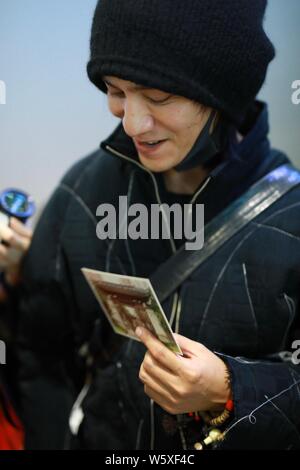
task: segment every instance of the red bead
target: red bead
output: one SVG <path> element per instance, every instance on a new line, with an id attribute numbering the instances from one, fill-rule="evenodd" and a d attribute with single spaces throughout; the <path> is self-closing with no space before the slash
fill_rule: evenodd
<path id="1" fill-rule="evenodd" d="M 233 410 L 234 406 L 234 405 L 233 401 L 229 399 L 226 404 L 225 409 L 226 409 L 231 412 Z"/>

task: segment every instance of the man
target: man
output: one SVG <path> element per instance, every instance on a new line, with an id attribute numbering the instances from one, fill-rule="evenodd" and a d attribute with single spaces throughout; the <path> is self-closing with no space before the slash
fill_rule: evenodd
<path id="1" fill-rule="evenodd" d="M 141 203 L 149 208 L 154 203 L 204 203 L 206 226 L 257 182 L 289 161 L 283 153 L 269 149 L 267 106 L 255 100 L 275 51 L 262 28 L 266 1 L 210 0 L 177 1 L 103 0 L 98 3 L 93 22 L 88 73 L 91 80 L 99 89 L 107 93 L 110 111 L 122 121 L 109 138 L 102 142 L 100 150 L 77 163 L 66 175 L 49 201 L 38 227 L 24 269 L 25 282 L 20 330 L 20 383 L 29 448 L 58 448 L 64 445 L 70 410 L 80 386 L 85 385 L 73 407 L 70 419 L 71 447 L 115 449 L 202 449 L 210 446 L 224 448 L 299 448 L 298 430 L 300 414 L 298 388 L 299 366 L 282 360 L 282 352 L 289 348 L 297 334 L 300 270 L 299 184 L 293 188 L 231 238 L 185 279 L 165 301 L 163 307 L 185 354 L 183 358 L 175 357 L 146 331 L 140 332 L 143 344 L 115 336 L 79 271 L 83 266 L 117 273 L 148 277 L 183 245 L 184 239 L 99 240 L 96 236 L 97 207 L 105 202 L 117 207 L 119 195 L 127 195 L 128 204 Z M 213 424 L 221 429 L 210 434 Z M 234 409 L 228 405 L 233 397 Z"/>

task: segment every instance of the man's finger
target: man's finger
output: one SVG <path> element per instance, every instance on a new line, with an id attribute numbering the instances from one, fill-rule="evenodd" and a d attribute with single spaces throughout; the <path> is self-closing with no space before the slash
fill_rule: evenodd
<path id="1" fill-rule="evenodd" d="M 174 391 L 174 387 L 176 383 L 176 378 L 178 381 L 178 376 L 173 373 L 170 369 L 165 367 L 154 358 L 149 351 L 148 351 L 145 357 L 140 370 L 145 377 L 150 377 L 156 382 L 160 384 L 171 393 L 175 392 Z"/>
<path id="2" fill-rule="evenodd" d="M 17 219 L 13 217 L 10 220 L 10 226 L 16 233 L 22 237 L 31 238 L 32 236 L 32 230 L 27 227 Z"/>
<path id="3" fill-rule="evenodd" d="M 0 241 L 4 241 L 8 243 L 9 243 L 13 236 L 13 232 L 12 229 L 7 226 L 8 225 L 2 224 L 0 222 Z"/>
<path id="4" fill-rule="evenodd" d="M 17 265 L 20 261 L 23 255 L 23 250 L 15 249 L 17 248 L 7 247 L 2 244 L 0 244 L 0 267 L 3 269 L 8 267 Z"/>
<path id="5" fill-rule="evenodd" d="M 171 394 L 171 391 L 166 387 L 164 383 L 158 380 L 154 377 L 153 376 L 148 374 L 142 365 L 140 369 L 139 378 L 144 384 L 145 385 L 150 388 L 154 391 L 159 395 L 166 398 L 170 398 Z"/>
<path id="6" fill-rule="evenodd" d="M 7 256 L 7 248 L 3 245 L 0 242 L 0 269 L 5 269 L 8 263 Z"/>
<path id="7" fill-rule="evenodd" d="M 183 353 L 185 357 L 188 357 L 197 356 L 206 349 L 205 346 L 198 342 L 192 340 L 184 336 L 177 334 L 174 333 L 174 336 Z"/>
<path id="8" fill-rule="evenodd" d="M 135 332 L 138 337 L 144 344 L 152 356 L 161 364 L 173 372 L 177 372 L 180 367 L 182 366 L 181 362 L 176 355 L 171 351 L 160 341 L 152 335 L 149 331 L 144 328 L 138 327 Z"/>
<path id="9" fill-rule="evenodd" d="M 8 265 L 12 267 L 13 267 L 19 264 L 23 256 L 23 250 L 21 250 L 18 248 L 16 248 L 10 247 L 7 252 L 7 257 Z"/>
<path id="10" fill-rule="evenodd" d="M 23 252 L 27 251 L 28 248 L 30 243 L 30 239 L 29 238 L 21 237 L 16 234 L 13 234 L 12 238 L 10 240 L 10 244 L 9 242 L 10 247 L 21 252 L 22 255 L 23 253 Z"/>

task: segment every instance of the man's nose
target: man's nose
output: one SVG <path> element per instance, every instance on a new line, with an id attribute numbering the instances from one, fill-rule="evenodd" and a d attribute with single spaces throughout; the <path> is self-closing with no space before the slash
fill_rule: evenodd
<path id="1" fill-rule="evenodd" d="M 124 129 L 127 135 L 133 138 L 146 133 L 152 130 L 154 122 L 152 115 L 149 112 L 148 107 L 139 102 L 127 100 L 124 106 L 124 114 L 122 120 Z"/>

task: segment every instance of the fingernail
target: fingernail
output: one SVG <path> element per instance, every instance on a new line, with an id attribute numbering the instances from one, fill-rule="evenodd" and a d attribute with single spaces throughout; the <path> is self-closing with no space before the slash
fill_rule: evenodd
<path id="1" fill-rule="evenodd" d="M 142 335 L 142 329 L 139 327 L 137 327 L 135 331 L 135 334 L 139 337 L 143 336 Z"/>

